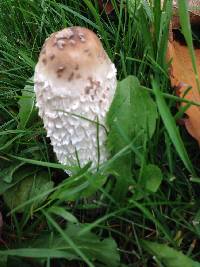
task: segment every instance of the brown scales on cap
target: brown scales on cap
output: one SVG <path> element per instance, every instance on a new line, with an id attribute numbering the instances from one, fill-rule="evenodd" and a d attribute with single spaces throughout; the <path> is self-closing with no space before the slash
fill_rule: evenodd
<path id="1" fill-rule="evenodd" d="M 73 27 L 69 28 L 66 28 L 58 32 L 54 33 L 48 38 L 46 40 L 42 50 L 40 54 L 39 61 L 40 66 L 43 70 L 43 71 L 60 79 L 65 79 L 70 81 L 77 77 L 78 79 L 83 73 L 87 73 L 87 69 L 88 70 L 94 67 L 94 65 L 99 65 L 108 60 L 108 58 L 99 39 L 93 32 L 88 29 L 80 27 Z"/>

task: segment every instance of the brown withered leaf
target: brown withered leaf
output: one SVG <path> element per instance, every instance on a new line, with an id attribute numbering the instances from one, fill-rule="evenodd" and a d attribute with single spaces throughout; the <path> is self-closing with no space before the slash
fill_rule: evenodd
<path id="1" fill-rule="evenodd" d="M 111 14 L 111 13 L 114 9 L 113 5 L 112 5 L 111 1 L 107 0 L 106 1 L 102 0 L 98 0 L 98 4 L 99 4 L 100 11 L 104 11 L 103 10 L 105 11 L 107 15 Z"/>
<path id="2" fill-rule="evenodd" d="M 170 78 L 172 87 L 177 88 L 176 93 L 179 97 L 183 97 L 191 101 L 200 102 L 200 94 L 197 85 L 189 51 L 186 45 L 182 44 L 176 40 L 171 41 L 173 42 L 168 41 L 168 46 L 167 59 L 170 60 L 171 58 L 170 74 Z M 186 128 L 191 135 L 197 140 L 200 146 L 200 107 L 195 105 L 191 105 L 185 112 L 186 116 L 185 123 Z M 197 63 L 198 75 L 200 78 L 200 49 L 195 49 L 196 59 Z M 182 102 L 181 106 L 185 106 L 187 104 Z M 187 88 L 191 87 L 191 89 Z"/>

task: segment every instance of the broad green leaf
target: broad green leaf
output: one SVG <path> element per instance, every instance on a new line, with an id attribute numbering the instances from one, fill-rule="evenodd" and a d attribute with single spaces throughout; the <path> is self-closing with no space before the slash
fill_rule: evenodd
<path id="1" fill-rule="evenodd" d="M 137 157 L 141 152 L 141 147 L 143 147 L 144 140 L 147 140 L 152 137 L 156 127 L 157 111 L 156 106 L 149 93 L 141 89 L 138 79 L 133 76 L 128 76 L 127 78 L 119 82 L 117 88 L 115 96 L 107 116 L 107 123 L 109 127 L 109 133 L 107 143 L 112 155 L 114 155 L 128 145 L 135 139 L 134 145 L 135 145 L 133 150 Z M 128 187 L 132 179 L 132 174 L 131 170 L 132 164 L 132 153 L 126 153 L 113 163 L 112 169 L 118 173 L 117 181 L 114 194 L 120 201 L 127 192 Z"/>
<path id="2" fill-rule="evenodd" d="M 33 119 L 36 115 L 35 101 L 35 97 L 33 84 L 30 84 L 33 82 L 31 77 L 31 79 L 28 82 L 25 87 L 22 91 L 22 95 L 19 101 L 18 100 L 19 108 L 19 128 L 22 129 L 26 128 L 27 125 L 30 124 Z"/>
<path id="3" fill-rule="evenodd" d="M 181 252 L 174 249 L 164 244 L 160 244 L 153 242 L 146 241 L 142 241 L 144 248 L 145 249 L 151 254 L 156 257 L 167 267 L 192 267 L 200 267 L 200 263 L 197 262 L 192 260 L 192 259 L 185 255 Z"/>
<path id="4" fill-rule="evenodd" d="M 159 167 L 155 165 L 151 164 L 149 164 L 144 167 L 140 183 L 143 187 L 143 188 L 149 192 L 154 193 L 157 191 L 162 181 L 163 177 L 162 178 L 162 173 Z"/>
<path id="5" fill-rule="evenodd" d="M 86 256 L 90 262 L 94 262 L 94 266 L 96 266 L 95 263 L 103 263 L 103 266 L 114 267 L 118 267 L 120 263 L 120 259 L 118 251 L 116 242 L 111 238 L 100 239 L 97 235 L 91 232 L 87 232 L 83 234 L 79 234 L 83 229 L 87 225 L 81 224 L 73 224 L 69 222 L 66 229 L 63 230 L 63 234 L 64 234 L 72 241 L 74 246 Z M 58 253 L 64 252 L 69 255 L 68 259 L 81 259 L 74 249 L 65 241 L 64 237 L 56 232 L 52 235 L 47 234 L 42 236 L 36 240 L 31 242 L 30 245 L 26 244 L 26 247 L 28 247 L 29 254 L 31 255 L 31 246 L 34 251 L 36 247 L 41 249 L 42 252 L 48 249 L 54 250 Z M 24 247 L 23 252 L 26 252 L 26 249 Z"/>
<path id="6" fill-rule="evenodd" d="M 162 173 L 159 167 L 150 163 L 142 168 L 142 173 L 139 175 L 137 175 L 141 178 L 139 178 L 137 183 L 134 187 L 133 199 L 138 200 L 145 197 L 150 194 L 155 193 L 158 189 L 161 183 L 163 178 Z"/>
<path id="7" fill-rule="evenodd" d="M 116 91 L 115 95 L 107 116 L 107 123 L 110 129 L 107 142 L 108 143 L 108 147 L 112 152 L 114 154 L 120 150 L 131 140 L 133 136 L 137 135 L 137 131 L 140 125 L 142 125 L 142 129 L 145 127 L 142 122 L 138 120 L 146 117 L 141 113 L 145 112 L 143 101 L 145 101 L 143 98 L 141 104 L 141 96 L 147 93 L 139 89 L 139 82 L 136 77 L 132 76 L 128 76 L 127 78 L 119 82 Z M 126 135 L 127 139 L 123 138 L 120 130 Z M 139 103 L 136 103 L 138 99 Z"/>
<path id="8" fill-rule="evenodd" d="M 12 171 L 12 168 L 8 169 L 7 168 L 4 170 L 0 172 L 0 195 L 1 195 L 7 191 L 9 189 L 15 186 L 26 177 L 34 174 L 37 170 L 29 165 L 30 166 L 24 166 L 26 165 L 22 164 L 23 166 L 21 169 L 19 165 L 19 168 L 15 169 L 15 170 L 12 174 L 12 178 L 12 182 L 8 183 L 9 182 L 4 181 L 3 177 L 5 177 L 2 175 L 8 172 L 8 175 L 11 175 L 11 173 L 8 171 Z"/>
<path id="9" fill-rule="evenodd" d="M 156 105 L 150 96 L 148 92 L 141 89 L 138 81 L 136 80 L 134 84 L 132 79 L 131 84 L 132 88 L 131 93 L 131 127 L 133 131 L 133 136 L 137 136 L 138 132 L 142 130 L 144 130 L 144 132 L 143 136 L 140 136 L 139 140 L 142 144 L 146 134 L 149 140 L 150 137 L 151 138 L 155 130 L 156 126 L 156 120 L 158 116 L 157 111 Z"/>
<path id="10" fill-rule="evenodd" d="M 11 188 L 6 191 L 3 195 L 4 200 L 10 209 L 12 209 L 20 205 L 33 197 L 37 196 L 43 192 L 47 191 L 53 187 L 53 182 L 49 181 L 48 173 L 43 171 L 37 174 L 30 176 L 27 177 L 21 181 Z M 41 204 L 45 199 L 46 198 L 40 198 L 30 206 L 35 208 Z M 23 212 L 23 209 L 19 209 L 18 212 Z"/>
<path id="11" fill-rule="evenodd" d="M 97 262 L 101 262 L 105 264 L 105 266 L 114 267 L 119 265 L 120 258 L 117 249 L 117 245 L 115 241 L 111 238 L 107 238 L 102 240 L 100 240 L 98 236 L 93 233 L 89 232 L 88 232 L 83 235 L 79 235 L 79 233 L 84 227 L 85 226 L 69 224 L 66 233 L 73 239 L 76 244 L 83 248 L 83 252 L 91 259 L 96 259 Z"/>
<path id="12" fill-rule="evenodd" d="M 107 140 L 109 151 L 110 149 L 114 155 L 117 152 L 126 145 L 127 142 L 122 139 L 118 129 L 117 128 L 115 122 L 118 121 L 120 125 L 123 129 L 129 138 L 130 136 L 131 138 L 130 125 L 131 127 L 130 121 L 131 117 L 130 98 L 130 86 L 131 88 L 130 81 L 130 77 L 118 83 L 115 95 L 107 116 L 107 123 L 109 127 L 109 131 L 108 140 Z M 135 83 L 135 79 L 133 82 Z"/>
<path id="13" fill-rule="evenodd" d="M 107 116 L 107 123 L 109 127 L 109 132 L 107 142 L 108 148 L 113 156 L 114 155 L 126 146 L 131 140 L 131 126 L 130 119 L 131 121 L 130 94 L 130 87 L 129 78 L 128 78 L 118 83 L 117 89 L 111 106 Z M 131 153 L 123 155 L 111 165 L 111 172 L 117 172 L 117 178 L 116 176 L 117 181 L 114 189 L 113 196 L 116 200 L 117 198 L 119 202 L 123 199 L 127 192 L 129 184 L 131 184 L 131 179 L 132 175 L 131 168 Z M 128 140 L 124 140 L 121 135 L 122 130 Z"/>

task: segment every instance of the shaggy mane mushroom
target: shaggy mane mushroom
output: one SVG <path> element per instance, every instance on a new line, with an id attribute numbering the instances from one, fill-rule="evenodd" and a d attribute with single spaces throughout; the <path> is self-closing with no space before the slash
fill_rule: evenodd
<path id="1" fill-rule="evenodd" d="M 100 125 L 105 123 L 105 118 L 108 111 L 114 95 L 116 87 L 116 71 L 115 67 L 104 50 L 99 38 L 91 30 L 80 27 L 71 27 L 52 34 L 46 40 L 41 51 L 38 62 L 35 69 L 34 82 L 34 88 L 36 95 L 36 104 L 39 109 L 39 114 L 43 121 L 48 137 L 50 137 L 53 148 L 59 162 L 65 165 L 77 165 L 77 154 L 79 163 L 82 166 L 91 160 L 94 167 L 103 162 L 107 159 L 107 153 L 105 145 L 106 135 L 105 129 Z M 98 156 L 97 125 L 90 121 L 97 121 L 97 117 L 99 122 L 99 145 L 100 159 Z"/>

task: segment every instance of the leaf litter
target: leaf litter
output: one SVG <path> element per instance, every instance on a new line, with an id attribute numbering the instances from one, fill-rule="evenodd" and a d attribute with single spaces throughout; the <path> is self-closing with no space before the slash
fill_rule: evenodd
<path id="1" fill-rule="evenodd" d="M 184 98 L 190 101 L 194 101 L 200 103 L 200 94 L 199 89 L 197 83 L 197 78 L 199 79 L 200 75 L 200 51 L 199 40 L 195 41 L 193 40 L 195 56 L 196 58 L 197 77 L 196 77 L 193 66 L 190 52 L 182 35 L 180 29 L 180 23 L 178 20 L 178 16 L 175 14 L 172 21 L 172 33 L 169 35 L 174 37 L 168 41 L 167 61 L 170 61 L 170 69 L 169 74 L 172 87 L 175 89 L 175 92 L 179 97 Z M 186 128 L 190 135 L 200 144 L 200 107 L 194 105 L 182 102 L 180 106 L 184 111 L 185 116 L 183 120 Z M 190 5 L 197 3 L 194 1 L 189 1 L 189 7 L 190 22 L 195 35 L 200 33 L 199 32 L 198 28 L 200 24 L 200 19 L 199 12 L 196 12 L 193 8 L 191 12 Z"/>

